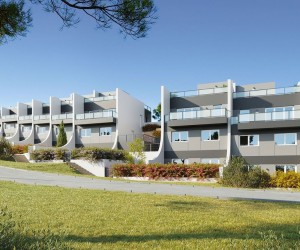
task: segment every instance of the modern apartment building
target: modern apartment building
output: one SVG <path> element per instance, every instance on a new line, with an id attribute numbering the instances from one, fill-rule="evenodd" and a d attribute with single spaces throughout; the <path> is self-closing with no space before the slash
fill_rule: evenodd
<path id="1" fill-rule="evenodd" d="M 92 94 L 83 96 L 73 93 L 70 97 L 64 98 L 50 97 L 49 103 L 45 103 L 35 100 L 29 103 L 17 103 L 17 106 L 8 108 L 2 107 L 0 123 L 1 127 L 1 135 L 7 138 L 10 142 L 21 145 L 28 144 L 44 147 L 48 147 L 55 146 L 59 125 L 63 120 L 67 136 L 68 142 L 64 147 L 70 149 L 83 146 L 93 146 L 113 148 L 127 148 L 128 141 L 133 140 L 126 135 L 134 135 L 142 133 L 141 128 L 145 122 L 151 121 L 151 110 L 140 101 L 120 89 L 116 89 L 115 91 L 102 93 L 94 91 Z"/>
<path id="2" fill-rule="evenodd" d="M 198 85 L 195 91 L 170 92 L 162 86 L 162 108 L 164 136 L 162 140 L 164 156 L 164 162 L 189 163 L 198 162 L 226 164 L 232 155 L 243 156 L 249 164 L 258 165 L 272 173 L 276 170 L 289 171 L 300 171 L 300 86 L 295 86 L 284 88 L 275 88 L 275 82 L 237 86 L 233 81 L 229 80 L 224 82 L 218 82 Z"/>

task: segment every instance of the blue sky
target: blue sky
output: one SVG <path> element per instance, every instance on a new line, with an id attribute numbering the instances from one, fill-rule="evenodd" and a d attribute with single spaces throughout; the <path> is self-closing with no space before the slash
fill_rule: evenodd
<path id="1" fill-rule="evenodd" d="M 94 89 L 101 91 L 109 91 L 119 87 L 154 108 L 160 100 L 160 86 L 164 84 L 170 91 L 194 90 L 198 83 L 221 81 L 231 78 L 239 85 L 256 82 L 275 81 L 280 86 L 291 86 L 300 81 L 300 0 L 283 1 L 279 0 L 191 0 L 187 1 L 175 0 L 156 1 L 158 19 L 146 38 L 135 40 L 130 38 L 124 39 L 115 26 L 109 30 L 96 30 L 93 21 L 85 18 L 74 28 L 60 30 L 61 20 L 55 15 L 44 12 L 40 6 L 33 6 L 33 26 L 27 36 L 0 46 L 0 106 L 14 105 L 18 102 L 28 102 L 33 98 L 47 103 L 50 96 L 64 97 L 73 92 L 80 94 L 88 94 Z"/>

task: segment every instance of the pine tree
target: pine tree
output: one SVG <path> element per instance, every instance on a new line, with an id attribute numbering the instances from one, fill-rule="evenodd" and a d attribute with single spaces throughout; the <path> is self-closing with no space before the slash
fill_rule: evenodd
<path id="1" fill-rule="evenodd" d="M 65 145 L 66 143 L 67 145 L 67 136 L 64 128 L 64 124 L 63 121 L 62 121 L 59 128 L 59 133 L 57 137 L 57 147 L 61 147 Z"/>

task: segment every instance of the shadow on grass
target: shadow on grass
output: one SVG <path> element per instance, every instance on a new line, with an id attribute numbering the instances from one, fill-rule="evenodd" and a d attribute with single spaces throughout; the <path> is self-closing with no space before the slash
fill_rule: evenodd
<path id="1" fill-rule="evenodd" d="M 131 235 L 122 234 L 112 235 L 91 236 L 87 236 L 69 235 L 64 239 L 74 242 L 107 243 L 112 243 L 125 242 L 129 243 L 134 242 L 163 241 L 173 241 L 211 239 L 226 239 L 245 240 L 250 239 L 255 240 L 262 239 L 260 232 L 264 234 L 268 234 L 268 232 L 273 231 L 282 240 L 293 242 L 300 242 L 300 223 L 298 226 L 293 224 L 286 224 L 284 225 L 266 225 L 262 227 L 251 227 L 251 232 L 247 234 L 245 230 L 241 229 L 237 232 L 227 231 L 229 230 L 213 229 L 205 232 L 199 233 L 175 233 L 171 234 Z"/>

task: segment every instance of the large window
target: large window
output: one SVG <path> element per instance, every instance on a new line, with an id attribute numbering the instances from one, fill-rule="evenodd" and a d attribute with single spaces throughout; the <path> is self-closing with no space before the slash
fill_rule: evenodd
<path id="1" fill-rule="evenodd" d="M 219 164 L 220 160 L 217 158 L 204 158 L 200 160 L 202 161 L 200 162 L 207 164 Z"/>
<path id="2" fill-rule="evenodd" d="M 240 136 L 240 146 L 258 146 L 259 144 L 259 135 L 242 135 L 244 136 Z"/>
<path id="3" fill-rule="evenodd" d="M 81 129 L 80 132 L 80 136 L 83 137 L 90 137 L 91 135 L 91 128 L 84 128 L 86 129 Z"/>
<path id="4" fill-rule="evenodd" d="M 48 131 L 48 127 L 37 127 L 37 132 L 38 134 L 47 133 Z"/>
<path id="5" fill-rule="evenodd" d="M 31 126 L 22 126 L 21 129 L 22 132 L 27 132 L 31 131 Z"/>
<path id="6" fill-rule="evenodd" d="M 219 130 L 203 130 L 202 129 L 201 134 L 202 141 L 212 141 L 219 140 L 219 136 L 220 132 Z"/>
<path id="7" fill-rule="evenodd" d="M 283 133 L 281 134 L 275 134 L 274 136 L 275 144 L 278 145 L 296 145 L 297 143 L 297 134 L 295 133 Z"/>
<path id="8" fill-rule="evenodd" d="M 276 165 L 275 167 L 276 171 L 282 172 L 286 173 L 291 171 L 292 172 L 297 172 L 297 167 L 294 165 Z"/>
<path id="9" fill-rule="evenodd" d="M 112 134 L 112 128 L 110 127 L 102 127 L 104 128 L 100 128 L 100 136 L 107 136 Z"/>
<path id="10" fill-rule="evenodd" d="M 171 137 L 172 135 L 172 142 L 184 142 L 188 141 L 188 132 L 186 131 L 181 131 L 179 132 L 172 132 Z"/>

